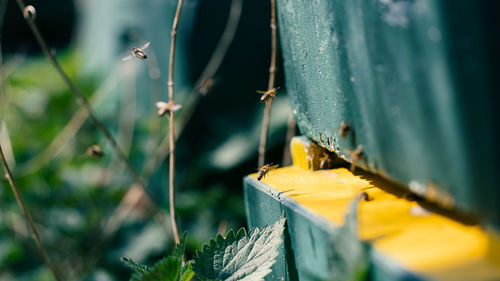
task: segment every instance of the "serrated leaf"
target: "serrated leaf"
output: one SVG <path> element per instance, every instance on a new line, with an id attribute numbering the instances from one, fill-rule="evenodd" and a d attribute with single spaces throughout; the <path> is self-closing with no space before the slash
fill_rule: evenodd
<path id="1" fill-rule="evenodd" d="M 139 264 L 135 262 L 131 259 L 124 257 L 122 257 L 121 260 L 123 262 L 133 269 L 138 273 L 142 275 L 143 274 L 148 272 L 152 270 L 151 269 L 149 266 L 141 264 Z"/>
<path id="2" fill-rule="evenodd" d="M 145 265 L 138 264 L 127 258 L 122 258 L 122 260 L 135 270 L 138 272 L 132 275 L 131 281 L 188 281 L 192 278 L 194 274 L 192 270 L 191 263 L 188 263 L 182 268 L 182 260 L 183 258 L 186 240 L 186 234 L 185 232 L 179 243 L 168 257 L 166 257 L 157 262 L 152 268 Z"/>
<path id="3" fill-rule="evenodd" d="M 182 263 L 182 258 L 177 257 L 172 255 L 162 259 L 153 266 L 152 270 L 142 275 L 141 281 L 178 281 L 179 279 Z"/>
<path id="4" fill-rule="evenodd" d="M 282 236 L 285 222 L 285 218 L 281 218 L 274 225 L 265 227 L 261 229 L 256 228 L 247 233 L 240 229 L 235 235 L 233 231 L 228 232 L 225 239 L 219 235 L 214 240 L 210 240 L 208 245 L 204 244 L 202 252 L 197 251 L 194 257 L 193 271 L 204 280 L 221 280 L 225 281 L 242 280 L 246 281 L 263 280 L 264 277 L 271 272 L 271 266 L 275 263 L 278 252 L 278 248 L 282 243 Z"/>

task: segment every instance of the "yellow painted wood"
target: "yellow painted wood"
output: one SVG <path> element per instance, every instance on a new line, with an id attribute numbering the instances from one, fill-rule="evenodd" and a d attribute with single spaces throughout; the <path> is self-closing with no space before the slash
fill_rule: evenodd
<path id="1" fill-rule="evenodd" d="M 500 280 L 500 243 L 496 234 L 487 233 L 478 226 L 468 226 L 434 213 L 424 213 L 417 203 L 400 198 L 381 189 L 380 183 L 368 175 L 355 175 L 345 168 L 313 171 L 307 170 L 307 155 L 298 143 L 292 143 L 292 150 L 297 149 L 299 153 L 293 153 L 293 160 L 300 165 L 271 170 L 262 182 L 295 200 L 309 210 L 326 218 L 337 226 L 342 226 L 351 201 L 362 191 L 366 191 L 373 200 L 360 202 L 359 217 L 360 230 L 359 235 L 362 240 L 371 240 L 375 249 L 410 271 L 422 276 L 437 280 Z"/>

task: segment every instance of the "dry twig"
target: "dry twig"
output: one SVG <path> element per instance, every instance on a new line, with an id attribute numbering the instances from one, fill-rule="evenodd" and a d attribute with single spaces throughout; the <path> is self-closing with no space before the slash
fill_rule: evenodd
<path id="1" fill-rule="evenodd" d="M 169 169 L 169 200 L 170 214 L 175 243 L 179 245 L 180 239 L 178 228 L 175 217 L 175 188 L 174 184 L 175 176 L 175 126 L 174 119 L 175 111 L 170 109 L 169 122 L 169 142 L 170 146 Z M 171 34 L 171 41 L 169 61 L 168 91 L 169 103 L 174 104 L 174 81 L 173 77 L 174 73 L 174 64 L 176 45 L 177 32 L 181 9 L 183 4 L 183 0 L 178 0 L 178 2 L 174 18 Z"/>
<path id="2" fill-rule="evenodd" d="M 272 33 L 271 57 L 271 61 L 269 70 L 269 74 L 268 91 L 274 89 L 275 81 L 276 68 L 277 50 L 277 35 L 276 12 L 276 0 L 271 0 L 271 23 L 270 25 Z M 263 166 L 265 161 L 265 155 L 268 135 L 272 103 L 272 99 L 266 103 L 264 111 L 260 140 L 259 150 L 258 167 Z"/>
<path id="3" fill-rule="evenodd" d="M 9 167 L 5 157 L 2 149 L 0 144 L 0 159 L 1 157 L 3 167 L 6 173 L 5 175 L 10 185 L 17 202 L 23 213 L 25 217 L 29 227 L 33 235 L 33 237 L 42 257 L 43 261 L 47 265 L 54 276 L 55 279 L 59 281 L 62 280 L 56 270 L 54 266 L 51 262 L 47 254 L 36 227 L 26 206 L 20 194 Z"/>

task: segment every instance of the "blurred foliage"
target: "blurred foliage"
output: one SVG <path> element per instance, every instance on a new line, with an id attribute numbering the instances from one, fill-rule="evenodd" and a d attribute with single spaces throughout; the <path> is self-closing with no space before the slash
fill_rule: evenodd
<path id="1" fill-rule="evenodd" d="M 151 264 L 172 250 L 173 242 L 169 225 L 158 219 L 148 204 L 144 203 L 125 219 L 116 233 L 110 237 L 104 237 L 105 224 L 121 200 L 131 182 L 122 165 L 113 155 L 112 149 L 90 120 L 85 121 L 74 137 L 70 136 L 50 153 L 42 153 L 57 138 L 79 109 L 71 93 L 44 58 L 10 55 L 4 62 L 4 93 L 0 105 L 3 129 L 0 139 L 12 166 L 18 185 L 52 259 L 68 280 L 123 280 L 128 278 L 130 272 L 120 262 L 120 256 L 130 257 L 139 262 Z M 211 95 L 203 99 L 178 141 L 177 166 L 177 212 L 181 229 L 189 233 L 185 256 L 190 257 L 207 239 L 232 228 L 245 226 L 245 214 L 241 186 L 241 177 L 256 170 L 257 148 L 263 107 L 254 91 L 267 84 L 268 57 L 263 56 L 258 60 L 250 56 L 242 56 L 241 50 L 249 47 L 244 35 L 228 54 L 219 74 L 220 79 Z M 158 118 L 152 105 L 151 94 L 145 95 L 135 87 L 135 78 L 144 68 L 138 61 L 128 65 L 118 64 L 111 72 L 104 76 L 82 71 L 85 60 L 80 49 L 58 50 L 57 56 L 66 72 L 91 101 L 99 117 L 115 135 L 120 145 L 128 154 L 133 165 L 139 172 L 167 131 L 167 119 Z M 2 179 L 0 193 L 0 280 L 52 280 L 50 272 L 43 264 L 7 182 Z M 287 119 L 290 111 L 284 92 L 275 100 L 271 125 L 269 159 L 276 163 L 281 160 Z M 164 215 L 168 215 L 167 186 L 168 180 L 167 163 L 162 163 L 154 172 L 147 187 L 148 193 Z M 105 155 L 100 158 L 87 156 L 87 149 L 95 143 L 101 147 Z M 190 89 L 180 88 L 180 104 Z"/>

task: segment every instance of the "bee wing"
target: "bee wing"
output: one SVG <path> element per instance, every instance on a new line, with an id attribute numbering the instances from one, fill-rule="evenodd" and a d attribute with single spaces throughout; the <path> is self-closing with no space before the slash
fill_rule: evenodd
<path id="1" fill-rule="evenodd" d="M 150 43 L 151 42 L 148 42 L 146 43 L 142 46 L 139 48 L 142 50 L 144 50 L 149 47 Z"/>
<path id="2" fill-rule="evenodd" d="M 279 164 L 274 165 L 270 166 L 269 170 L 278 168 Z"/>
<path id="3" fill-rule="evenodd" d="M 178 104 L 174 104 L 176 105 L 171 106 L 171 110 L 175 112 L 176 111 L 180 109 L 181 107 L 182 109 L 182 105 Z"/>
<path id="4" fill-rule="evenodd" d="M 260 90 L 256 91 L 256 92 L 260 94 L 264 94 L 267 92 L 265 91 L 258 91 Z"/>
<path id="5" fill-rule="evenodd" d="M 131 59 L 132 57 L 132 55 L 129 55 L 127 56 L 123 58 L 122 57 L 122 61 L 127 61 Z"/>

